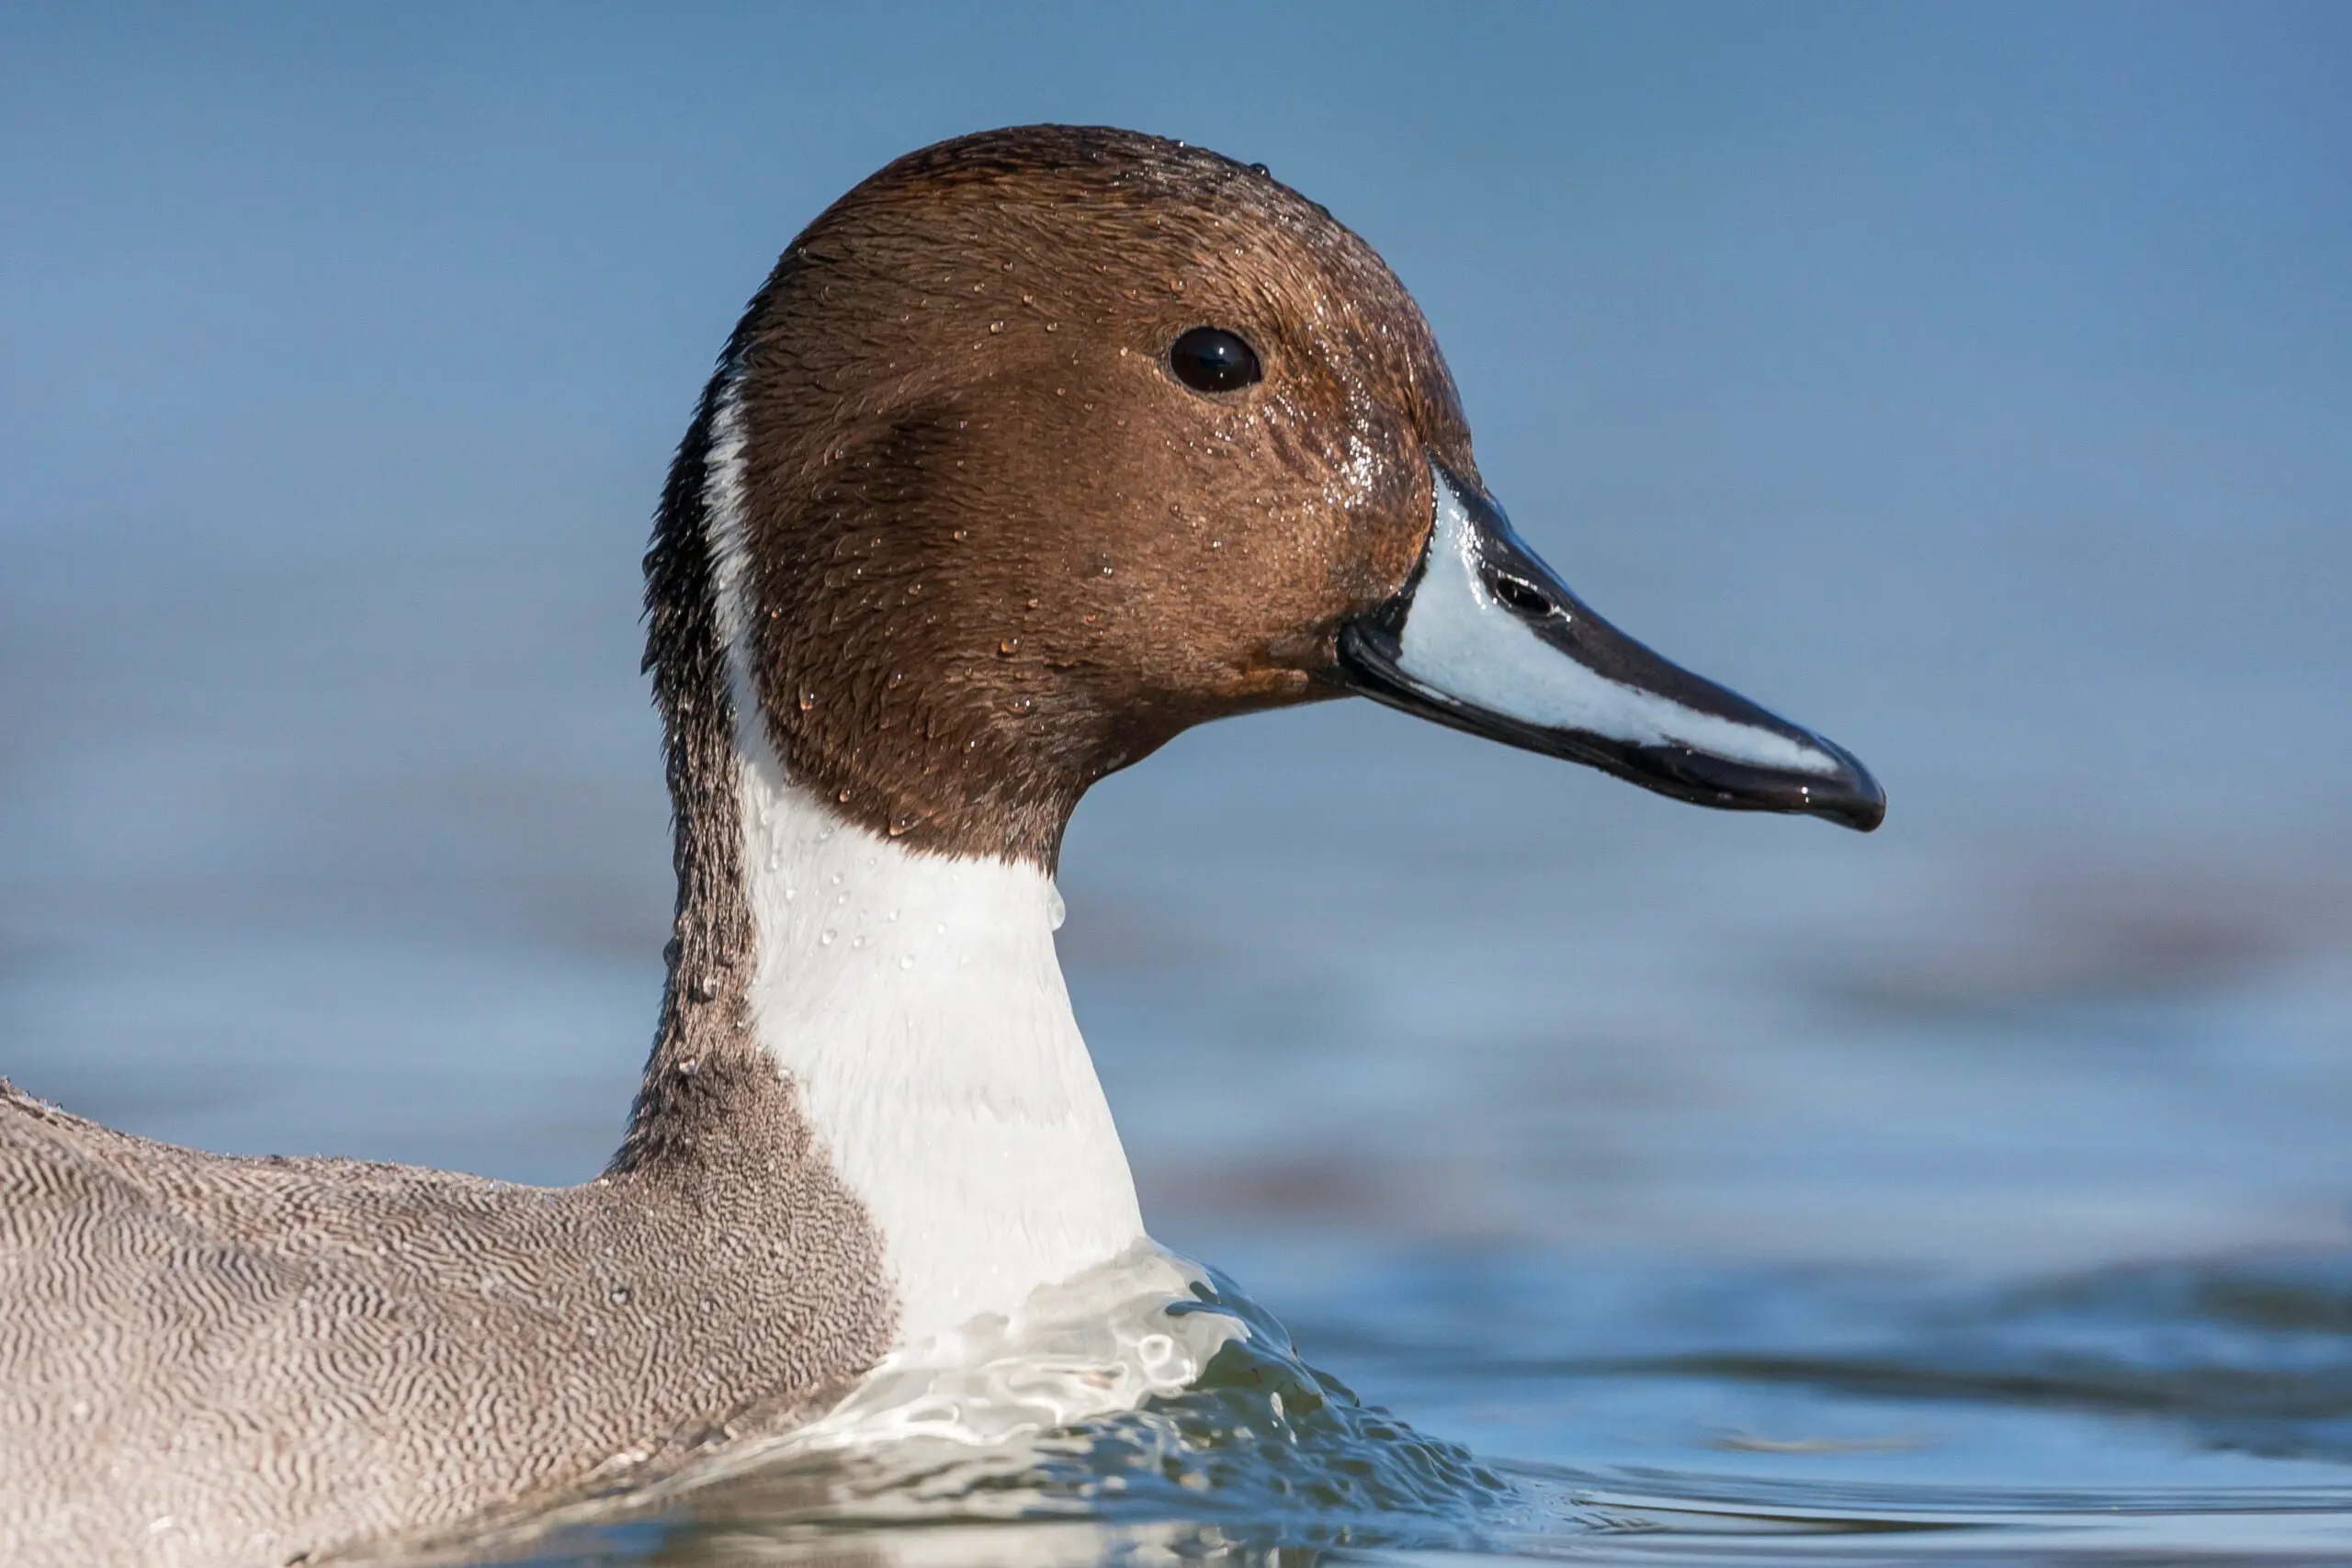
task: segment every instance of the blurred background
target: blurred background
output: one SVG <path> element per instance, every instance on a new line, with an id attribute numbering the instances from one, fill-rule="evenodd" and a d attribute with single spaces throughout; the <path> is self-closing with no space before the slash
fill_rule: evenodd
<path id="1" fill-rule="evenodd" d="M 2287 1368 L 2351 1378 L 2352 1122 L 2352 13 L 2338 6 L 1419 6 L 939 7 L 7 7 L 0 34 L 0 1074 L 89 1116 L 210 1149 L 369 1155 L 550 1182 L 589 1177 L 613 1145 L 655 1015 L 671 889 L 656 725 L 639 672 L 638 559 L 665 465 L 727 330 L 782 246 L 830 199 L 898 152 L 966 130 L 1037 119 L 1118 122 L 1260 161 L 1364 234 L 1414 290 L 1451 358 L 1495 493 L 1579 592 L 1634 636 L 1853 748 L 1891 793 L 1882 833 L 1702 812 L 1355 703 L 1212 727 L 1094 793 L 1067 847 L 1065 963 L 1159 1235 L 1240 1276 L 1318 1352 L 1426 1419 L 1550 1453 L 1762 1417 L 1623 1410 L 1572 1433 L 1443 1371 L 1512 1334 L 1571 1357 L 1679 1325 L 1713 1347 L 1852 1329 L 1821 1292 L 1903 1279 L 1947 1303 L 1987 1280 L 2090 1280 L 2318 1258 Z M 2169 1322 L 2144 1292 L 2068 1321 L 2077 1350 Z"/>

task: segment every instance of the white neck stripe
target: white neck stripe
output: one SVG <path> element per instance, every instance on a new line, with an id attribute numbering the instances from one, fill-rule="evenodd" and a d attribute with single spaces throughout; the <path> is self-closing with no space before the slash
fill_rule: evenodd
<path id="1" fill-rule="evenodd" d="M 736 720 L 745 894 L 757 934 L 750 1008 L 755 1038 L 798 1089 L 803 1110 L 838 1174 L 862 1200 L 878 1232 L 900 1306 L 900 1344 L 917 1344 L 983 1313 L 1010 1314 L 1035 1291 L 1123 1253 L 1145 1235 L 1125 1156 L 1072 1012 L 1053 945 L 1061 903 L 1050 879 L 1029 863 L 928 854 L 848 822 L 787 779 L 762 721 L 748 654 L 741 405 L 729 388 L 714 413 L 705 494 L 717 624 L 726 648 Z"/>

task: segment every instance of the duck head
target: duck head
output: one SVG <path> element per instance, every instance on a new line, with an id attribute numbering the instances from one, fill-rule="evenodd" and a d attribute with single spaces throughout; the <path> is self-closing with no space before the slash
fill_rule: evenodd
<path id="1" fill-rule="evenodd" d="M 673 468 L 648 565 L 649 659 L 666 727 L 679 896 L 662 1025 L 616 1171 L 711 1192 L 781 1194 L 790 1231 L 840 1236 L 821 1300 L 859 1299 L 865 1352 L 917 1342 L 1126 1252 L 1145 1235 L 1131 1173 L 1069 1005 L 1054 949 L 1061 903 L 1051 880 L 1069 815 L 1089 785 L 1209 718 L 1354 694 L 1715 807 L 1808 812 L 1869 829 L 1883 810 L 1877 786 L 1843 750 L 1664 660 L 1602 623 L 1515 536 L 1481 479 L 1454 386 L 1425 321 L 1389 269 L 1330 215 L 1250 165 L 1127 131 L 1043 126 L 971 136 L 904 157 L 851 191 L 794 241 L 738 324 Z"/>
<path id="2" fill-rule="evenodd" d="M 675 736 L 715 650 L 734 650 L 734 695 L 794 781 L 848 819 L 919 850 L 1053 864 L 1069 815 L 1085 788 L 1195 724 L 1227 715 L 1356 694 L 1465 730 L 1584 763 L 1702 806 L 1815 815 L 1867 831 L 1884 813 L 1881 789 L 1846 750 L 1657 656 L 1595 615 L 1516 535 L 1481 479 L 1454 384 L 1427 323 L 1403 287 L 1363 241 L 1261 169 L 1159 139 L 1099 128 L 1031 127 L 970 136 L 903 157 L 856 187 L 801 233 L 749 306 L 681 455 L 650 570 L 654 664 Z M 688 587 L 707 578 L 720 590 L 703 611 Z"/>

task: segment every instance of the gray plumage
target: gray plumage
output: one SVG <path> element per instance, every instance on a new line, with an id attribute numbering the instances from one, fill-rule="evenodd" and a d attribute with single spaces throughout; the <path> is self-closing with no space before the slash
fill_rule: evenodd
<path id="1" fill-rule="evenodd" d="M 487 1508 L 595 1479 L 666 1467 L 711 1441 L 785 1425 L 887 1348 L 892 1312 L 862 1213 L 799 1134 L 788 1089 L 774 1076 L 718 1073 L 707 1089 L 729 1103 L 690 1150 L 572 1189 L 539 1189 L 408 1167 L 337 1160 L 224 1158 L 141 1140 L 65 1114 L 0 1085 L 0 1562 L 283 1563 L 352 1540 L 450 1526 Z"/>

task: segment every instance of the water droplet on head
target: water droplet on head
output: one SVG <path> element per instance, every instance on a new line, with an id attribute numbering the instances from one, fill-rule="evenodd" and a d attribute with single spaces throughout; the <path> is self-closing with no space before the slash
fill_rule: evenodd
<path id="1" fill-rule="evenodd" d="M 608 1300 L 615 1305 L 627 1305 L 633 1300 L 633 1292 L 628 1286 L 616 1286 L 608 1292 Z"/>
<path id="2" fill-rule="evenodd" d="M 1007 705 L 1010 710 L 1016 714 L 1026 714 L 1034 708 L 1034 699 L 1026 695 L 1020 695 L 1012 699 Z"/>
<path id="3" fill-rule="evenodd" d="M 803 690 L 798 698 L 798 708 L 804 713 L 812 710 L 815 703 L 815 694 L 812 691 Z"/>
<path id="4" fill-rule="evenodd" d="M 991 334 L 1001 334 L 1005 328 L 1005 323 L 1001 321 L 992 321 L 989 325 L 989 331 Z"/>
<path id="5" fill-rule="evenodd" d="M 999 645 L 999 651 L 1001 656 L 1010 656 L 1017 651 L 1021 644 L 1021 640 L 1017 636 L 1002 638 Z"/>

